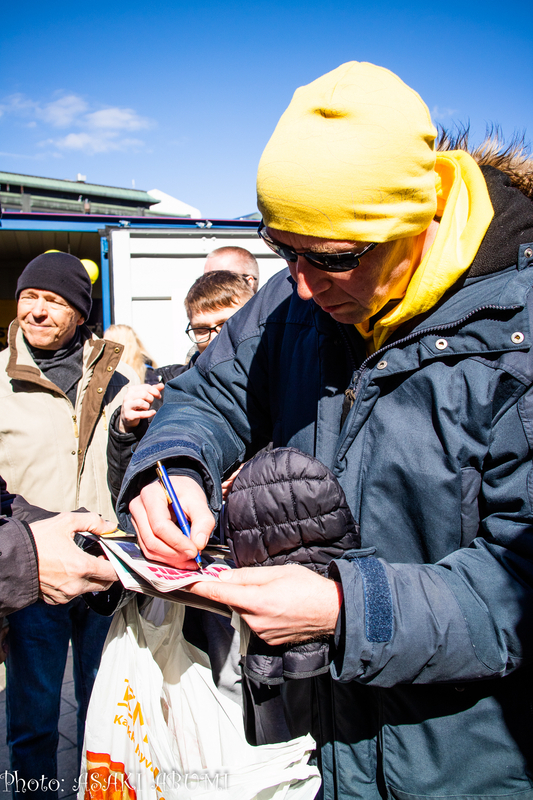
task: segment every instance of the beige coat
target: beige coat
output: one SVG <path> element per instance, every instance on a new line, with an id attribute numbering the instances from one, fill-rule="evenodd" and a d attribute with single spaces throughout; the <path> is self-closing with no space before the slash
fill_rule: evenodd
<path id="1" fill-rule="evenodd" d="M 106 518 L 115 521 L 107 479 L 107 450 L 108 424 L 112 413 L 120 405 L 129 382 L 139 383 L 134 371 L 120 361 L 123 346 L 95 337 L 84 326 L 83 373 L 78 385 L 75 407 L 59 388 L 44 376 L 33 360 L 16 319 L 10 326 L 7 349 L 0 353 L 0 472 L 11 492 L 20 494 L 29 502 L 51 511 L 65 511 L 83 507 L 101 514 Z"/>

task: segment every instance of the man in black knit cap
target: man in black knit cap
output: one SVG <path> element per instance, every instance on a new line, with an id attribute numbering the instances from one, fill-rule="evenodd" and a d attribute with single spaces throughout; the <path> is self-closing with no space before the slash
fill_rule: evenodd
<path id="1" fill-rule="evenodd" d="M 90 277 L 79 259 L 66 253 L 52 252 L 40 255 L 28 264 L 16 284 L 17 318 L 9 327 L 8 348 L 0 354 L 0 390 L 2 397 L 2 430 L 0 438 L 0 471 L 11 492 L 19 493 L 30 503 L 53 512 L 69 511 L 82 507 L 115 521 L 107 479 L 107 420 L 120 404 L 129 381 L 137 382 L 131 370 L 120 361 L 123 346 L 94 337 L 85 324 L 92 306 Z M 40 788 L 34 794 L 53 799 L 57 765 L 59 698 L 70 639 L 73 646 L 75 687 L 78 706 L 78 748 L 81 752 L 86 710 L 110 620 L 91 611 L 79 597 L 64 605 L 50 605 L 41 600 L 10 615 L 9 652 L 7 663 L 7 725 L 12 769 L 21 780 L 38 779 Z"/>

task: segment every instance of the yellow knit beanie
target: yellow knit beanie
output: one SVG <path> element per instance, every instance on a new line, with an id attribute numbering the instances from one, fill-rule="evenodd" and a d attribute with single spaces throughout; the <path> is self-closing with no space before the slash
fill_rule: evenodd
<path id="1" fill-rule="evenodd" d="M 259 165 L 257 181 L 258 207 L 267 225 L 275 229 L 337 240 L 381 242 L 417 235 L 428 227 L 437 209 L 434 141 L 436 133 L 427 107 L 418 94 L 387 69 L 363 62 L 348 62 L 296 91 L 264 151 Z"/>

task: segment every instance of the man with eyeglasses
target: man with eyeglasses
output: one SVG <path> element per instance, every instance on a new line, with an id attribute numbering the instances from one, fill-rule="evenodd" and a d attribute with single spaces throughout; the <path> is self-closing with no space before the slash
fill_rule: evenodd
<path id="1" fill-rule="evenodd" d="M 263 654 L 272 663 L 286 647 L 305 646 L 305 642 L 329 642 L 330 670 L 311 677 L 277 674 L 266 688 L 280 686 L 290 734 L 313 733 L 326 798 L 495 798 L 519 793 L 532 798 L 533 740 L 528 702 L 532 686 L 533 629 L 533 368 L 530 300 L 533 281 L 533 217 L 531 163 L 523 147 L 488 141 L 470 155 L 463 136 L 437 138 L 427 107 L 418 95 L 387 69 L 353 61 L 297 90 L 265 150 L 258 171 L 258 204 L 264 218 L 259 234 L 289 265 L 224 326 L 216 342 L 198 359 L 196 369 L 172 390 L 126 478 L 120 511 L 134 517 L 144 551 L 153 559 L 194 568 L 193 556 L 207 543 L 220 502 L 220 480 L 271 440 L 275 447 L 295 448 L 327 465 L 343 491 L 362 544 L 330 562 L 327 577 L 298 565 L 237 569 L 217 582 L 195 584 L 191 592 L 230 604 L 264 642 Z M 281 503 L 265 499 L 260 523 L 241 531 L 242 539 L 263 546 L 262 564 L 269 563 L 287 528 L 310 489 L 303 474 L 294 493 Z M 172 524 L 152 469 L 156 458 L 173 468 L 173 485 L 191 521 L 192 539 L 187 541 Z M 294 528 L 293 551 L 300 557 L 307 544 Z M 267 480 L 273 499 L 280 490 L 276 473 Z M 328 536 L 317 513 L 314 529 Z"/>
<path id="2" fill-rule="evenodd" d="M 199 353 L 203 353 L 214 337 L 219 334 L 225 322 L 243 306 L 253 296 L 254 291 L 250 283 L 245 276 L 228 270 L 217 270 L 212 272 L 208 272 L 196 280 L 186 296 L 185 307 L 189 322 L 186 331 L 191 341 L 197 345 Z"/>

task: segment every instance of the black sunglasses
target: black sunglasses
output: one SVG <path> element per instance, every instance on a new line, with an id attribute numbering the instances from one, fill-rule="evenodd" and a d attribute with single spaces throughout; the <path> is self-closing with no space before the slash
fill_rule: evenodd
<path id="1" fill-rule="evenodd" d="M 258 231 L 258 234 L 271 250 L 288 262 L 297 262 L 299 255 L 303 257 L 313 266 L 321 270 L 331 272 L 344 272 L 352 270 L 359 266 L 361 257 L 366 253 L 375 248 L 378 243 L 370 243 L 363 250 L 358 253 L 349 252 L 336 254 L 307 252 L 301 253 L 298 252 L 288 245 L 281 244 L 272 239 L 267 232 L 263 221 L 261 221 Z"/>

